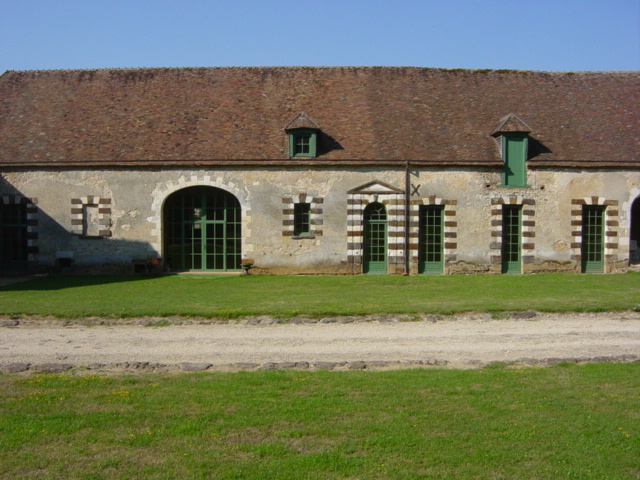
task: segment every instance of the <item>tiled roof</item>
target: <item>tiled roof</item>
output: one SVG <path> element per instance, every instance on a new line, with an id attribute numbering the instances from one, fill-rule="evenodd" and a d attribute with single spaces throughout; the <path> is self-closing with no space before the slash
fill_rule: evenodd
<path id="1" fill-rule="evenodd" d="M 126 164 L 186 164 L 199 165 L 258 161 L 274 163 L 289 161 L 285 127 L 302 112 L 321 128 L 316 163 L 408 161 L 442 163 L 495 163 L 501 159 L 493 133 L 504 117 L 513 114 L 531 128 L 532 163 L 575 162 L 621 165 L 640 161 L 640 72 L 567 73 L 479 70 L 455 70 L 403 67 L 232 67 L 228 68 L 122 69 L 5 72 L 0 78 L 0 165 L 21 164 L 95 163 Z"/>

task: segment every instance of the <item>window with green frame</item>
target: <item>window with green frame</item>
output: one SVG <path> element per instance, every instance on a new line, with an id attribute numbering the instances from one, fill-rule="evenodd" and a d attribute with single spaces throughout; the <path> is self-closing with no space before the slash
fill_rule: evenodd
<path id="1" fill-rule="evenodd" d="M 442 273 L 443 269 L 443 217 L 444 207 L 437 205 L 421 205 L 419 209 L 419 230 L 418 267 L 419 273 Z"/>
<path id="2" fill-rule="evenodd" d="M 309 235 L 311 232 L 310 211 L 311 203 L 296 203 L 294 206 L 294 235 L 296 236 L 305 235 Z"/>
<path id="3" fill-rule="evenodd" d="M 310 129 L 297 129 L 289 132 L 289 138 L 290 156 L 291 158 L 300 157 L 316 157 L 317 153 L 317 134 L 316 130 Z"/>
<path id="4" fill-rule="evenodd" d="M 521 273 L 521 214 L 522 210 L 520 205 L 503 205 L 502 232 L 502 273 L 510 274 L 515 273 Z"/>
<path id="5" fill-rule="evenodd" d="M 525 188 L 529 187 L 526 177 L 526 163 L 528 147 L 528 136 L 525 134 L 518 133 L 516 134 L 504 134 L 502 137 L 502 153 L 504 162 L 502 176 L 502 182 L 501 187 L 521 188 Z"/>
<path id="6" fill-rule="evenodd" d="M 604 218 L 605 206 L 597 205 L 583 205 L 582 218 L 582 242 L 581 246 L 582 270 L 583 273 L 600 273 L 604 272 L 604 253 L 605 241 Z"/>

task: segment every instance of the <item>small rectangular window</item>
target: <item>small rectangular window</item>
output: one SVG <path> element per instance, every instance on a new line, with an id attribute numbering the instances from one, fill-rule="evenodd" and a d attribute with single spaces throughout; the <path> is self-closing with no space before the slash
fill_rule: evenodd
<path id="1" fill-rule="evenodd" d="M 294 235 L 307 235 L 311 233 L 310 222 L 310 203 L 296 203 L 294 206 Z"/>
<path id="2" fill-rule="evenodd" d="M 300 134 L 295 136 L 295 155 L 310 155 L 310 140 L 311 134 Z"/>
<path id="3" fill-rule="evenodd" d="M 289 133 L 289 141 L 290 155 L 292 158 L 297 157 L 316 157 L 317 132 L 309 129 L 299 129 Z"/>
<path id="4" fill-rule="evenodd" d="M 99 206 L 98 204 L 84 204 L 83 207 L 83 235 L 88 236 L 95 237 L 100 236 L 101 227 L 100 223 Z"/>

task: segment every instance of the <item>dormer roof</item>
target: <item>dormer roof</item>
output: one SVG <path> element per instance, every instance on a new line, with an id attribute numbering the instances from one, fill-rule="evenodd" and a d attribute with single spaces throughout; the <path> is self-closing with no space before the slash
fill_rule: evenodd
<path id="1" fill-rule="evenodd" d="M 499 123 L 493 131 L 492 135 L 495 136 L 506 133 L 530 133 L 532 130 L 525 122 L 514 113 L 509 113 L 509 114 L 501 118 Z"/>
<path id="2" fill-rule="evenodd" d="M 285 128 L 285 131 L 304 128 L 309 129 L 319 130 L 320 129 L 316 123 L 304 112 L 301 112 L 289 122 Z"/>

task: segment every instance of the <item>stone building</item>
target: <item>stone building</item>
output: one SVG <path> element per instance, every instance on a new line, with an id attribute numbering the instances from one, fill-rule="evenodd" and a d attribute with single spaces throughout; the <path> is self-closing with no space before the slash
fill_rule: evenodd
<path id="1" fill-rule="evenodd" d="M 241 258 L 254 259 L 257 270 L 266 273 L 391 274 L 583 272 L 620 272 L 637 258 L 640 232 L 640 73 L 563 73 L 387 67 L 275 68 L 203 68 L 48 71 L 7 71 L 0 78 L 0 274 L 24 271 L 135 272 L 157 258 L 170 271 L 239 271 Z"/>

